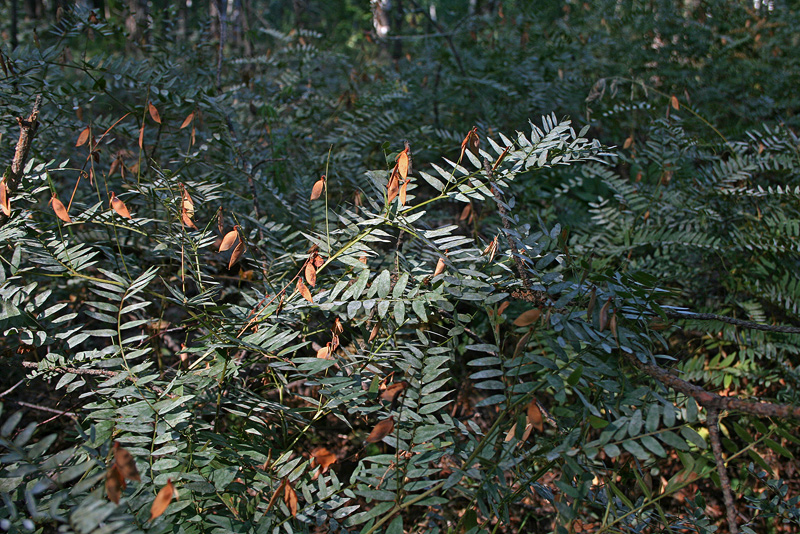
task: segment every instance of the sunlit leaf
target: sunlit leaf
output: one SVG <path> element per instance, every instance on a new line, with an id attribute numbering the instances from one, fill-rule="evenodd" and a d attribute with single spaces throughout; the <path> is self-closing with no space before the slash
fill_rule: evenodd
<path id="1" fill-rule="evenodd" d="M 61 201 L 54 194 L 51 199 L 51 204 L 54 211 L 58 218 L 67 223 L 71 223 L 72 221 L 65 207 Z"/>
<path id="2" fill-rule="evenodd" d="M 219 248 L 219 252 L 223 252 L 231 248 L 238 239 L 238 226 L 237 226 L 225 235 Z"/>
<path id="3" fill-rule="evenodd" d="M 528 326 L 535 323 L 539 318 L 541 314 L 541 310 L 537 309 L 532 309 L 524 312 L 517 317 L 513 322 L 514 326 L 519 326 L 521 327 Z"/>

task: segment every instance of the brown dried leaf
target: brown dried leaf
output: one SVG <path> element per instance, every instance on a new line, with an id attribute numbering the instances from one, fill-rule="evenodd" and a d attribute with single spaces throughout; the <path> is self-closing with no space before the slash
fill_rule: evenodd
<path id="1" fill-rule="evenodd" d="M 379 421 L 366 439 L 366 443 L 376 443 L 381 441 L 393 431 L 394 427 L 394 419 L 392 415 L 389 418 Z"/>
<path id="2" fill-rule="evenodd" d="M 169 505 L 174 495 L 175 491 L 171 479 L 168 480 L 165 486 L 161 488 L 153 502 L 151 508 L 151 512 L 149 520 L 151 521 L 162 515 Z"/>
<path id="3" fill-rule="evenodd" d="M 192 229 L 197 230 L 198 230 L 197 226 L 196 225 L 192 220 L 184 206 L 182 210 L 182 214 L 181 219 L 183 224 Z"/>
<path id="4" fill-rule="evenodd" d="M 459 159 L 459 163 L 463 157 L 465 151 L 469 148 L 471 152 L 478 154 L 477 153 L 480 142 L 477 132 L 477 127 L 473 127 L 473 128 L 467 135 L 462 142 L 461 147 L 461 153 Z"/>
<path id="5" fill-rule="evenodd" d="M 296 492 L 289 481 L 287 480 L 284 486 L 284 501 L 288 506 L 293 517 L 296 517 L 297 513 L 298 498 Z"/>
<path id="6" fill-rule="evenodd" d="M 445 271 L 446 264 L 444 259 L 440 257 L 435 268 L 434 274 L 433 277 L 437 276 L 441 274 Z"/>
<path id="7" fill-rule="evenodd" d="M 531 336 L 531 332 L 530 330 L 524 334 L 517 343 L 514 351 L 513 358 L 515 358 L 522 354 Z"/>
<path id="8" fill-rule="evenodd" d="M 89 139 L 90 133 L 90 129 L 87 125 L 87 127 L 83 129 L 80 133 L 75 146 L 79 147 L 87 143 Z"/>
<path id="9" fill-rule="evenodd" d="M 623 144 L 623 149 L 628 149 L 633 145 L 634 139 L 632 135 L 625 139 L 625 140 Z"/>
<path id="10" fill-rule="evenodd" d="M 599 317 L 599 329 L 602 333 L 608 325 L 609 316 L 608 316 L 611 303 L 611 299 L 610 297 L 600 310 Z"/>
<path id="11" fill-rule="evenodd" d="M 469 217 L 470 217 L 472 210 L 472 204 L 468 203 L 464 208 L 459 218 L 461 221 L 465 220 Z"/>
<path id="12" fill-rule="evenodd" d="M 113 463 L 106 473 L 106 479 L 105 486 L 107 495 L 110 501 L 114 502 L 115 504 L 119 504 L 122 493 L 126 486 L 126 484 L 122 475 L 117 467 L 116 463 Z"/>
<path id="13" fill-rule="evenodd" d="M 224 234 L 224 219 L 222 206 L 220 206 L 217 213 L 217 225 L 220 236 Z"/>
<path id="14" fill-rule="evenodd" d="M 380 398 L 384 400 L 388 401 L 394 404 L 399 397 L 401 395 L 410 387 L 410 383 L 404 379 L 403 381 L 391 384 L 383 390 L 380 394 Z"/>
<path id="15" fill-rule="evenodd" d="M 618 345 L 619 345 L 619 341 L 617 329 L 617 320 L 616 309 L 612 314 L 611 318 L 609 322 L 609 326 L 610 330 Z"/>
<path id="16" fill-rule="evenodd" d="M 185 128 L 191 124 L 194 118 L 194 111 L 187 116 L 181 125 L 180 128 L 181 129 Z"/>
<path id="17" fill-rule="evenodd" d="M 676 96 L 672 95 L 670 99 L 670 103 L 672 107 L 676 110 L 680 110 L 680 105 L 678 100 Z"/>
<path id="18" fill-rule="evenodd" d="M 343 326 L 339 318 L 335 318 L 334 325 L 332 329 L 333 334 L 338 336 L 338 335 L 343 333 Z"/>
<path id="19" fill-rule="evenodd" d="M 309 302 L 313 303 L 313 299 L 309 289 L 307 287 L 303 282 L 302 279 L 298 279 L 297 287 L 297 291 Z"/>
<path id="20" fill-rule="evenodd" d="M 408 177 L 409 162 L 409 158 L 407 152 L 408 148 L 398 154 L 396 161 L 397 165 L 396 167 L 402 179 L 404 180 Z"/>
<path id="21" fill-rule="evenodd" d="M 115 463 L 121 474 L 124 478 L 129 480 L 140 481 L 140 476 L 133 457 L 127 450 L 120 446 L 118 442 L 114 442 L 114 453 Z"/>
<path id="22" fill-rule="evenodd" d="M 138 144 L 140 149 L 143 149 L 144 125 L 145 126 L 144 122 L 143 122 L 139 133 Z"/>
<path id="23" fill-rule="evenodd" d="M 110 201 L 111 207 L 116 213 L 125 218 L 131 219 L 132 218 L 128 209 L 124 202 L 121 199 L 117 198 L 114 192 L 110 192 Z"/>
<path id="24" fill-rule="evenodd" d="M 505 439 L 504 437 L 504 442 L 508 442 L 512 440 L 514 438 L 516 431 L 516 423 L 513 424 L 511 428 L 507 433 Z"/>
<path id="25" fill-rule="evenodd" d="M 399 193 L 399 198 L 400 204 L 401 206 L 405 206 L 407 198 L 407 189 L 409 182 L 407 179 L 402 185 L 400 188 Z"/>
<path id="26" fill-rule="evenodd" d="M 482 253 L 482 255 L 489 255 L 489 262 L 492 262 L 495 256 L 498 249 L 498 240 L 499 236 L 496 236 L 487 246 Z"/>
<path id="27" fill-rule="evenodd" d="M 387 187 L 388 201 L 390 203 L 398 196 L 399 190 L 399 174 L 397 170 L 397 166 L 395 166 L 394 170 L 393 170 Z"/>
<path id="28" fill-rule="evenodd" d="M 316 356 L 317 358 L 322 359 L 332 359 L 331 356 L 331 343 L 327 343 L 326 346 L 322 347 L 317 351 Z"/>
<path id="29" fill-rule="evenodd" d="M 512 323 L 516 326 L 525 327 L 534 324 L 538 320 L 541 314 L 541 310 L 537 309 L 531 309 L 533 310 L 528 310 L 519 315 Z"/>
<path id="30" fill-rule="evenodd" d="M 0 208 L 6 216 L 10 216 L 11 212 L 10 207 L 10 200 L 7 187 L 4 180 L 0 182 Z"/>
<path id="31" fill-rule="evenodd" d="M 148 102 L 148 110 L 151 117 L 156 123 L 161 124 L 161 120 L 160 115 L 156 107 L 150 102 Z"/>
<path id="32" fill-rule="evenodd" d="M 591 293 L 589 303 L 587 307 L 587 320 L 592 321 L 592 316 L 596 301 L 596 287 L 593 287 Z"/>
<path id="33" fill-rule="evenodd" d="M 540 408 L 536 399 L 534 399 L 527 405 L 527 420 L 528 424 L 533 426 L 538 432 L 543 432 L 543 417 L 542 412 Z"/>
<path id="34" fill-rule="evenodd" d="M 67 223 L 71 223 L 72 221 L 65 207 L 61 201 L 54 194 L 51 199 L 51 204 L 54 211 L 58 218 Z"/>
<path id="35" fill-rule="evenodd" d="M 307 282 L 313 288 L 316 284 L 316 269 L 312 262 L 306 262 L 304 275 Z"/>
<path id="36" fill-rule="evenodd" d="M 274 504 L 277 500 L 278 496 L 284 491 L 284 488 L 288 482 L 286 478 L 284 478 L 276 489 L 267 505 L 265 512 L 269 511 Z"/>
<path id="37" fill-rule="evenodd" d="M 244 242 L 240 241 L 234 249 L 230 259 L 228 268 L 229 270 L 240 260 L 241 256 L 245 253 L 246 249 Z"/>
<path id="38" fill-rule="evenodd" d="M 318 447 L 311 451 L 311 455 L 314 459 L 316 464 L 320 466 L 322 473 L 326 473 L 329 469 L 337 460 L 336 455 L 324 447 Z"/>
<path id="39" fill-rule="evenodd" d="M 219 252 L 223 252 L 231 248 L 238 239 L 238 226 L 237 226 L 225 235 L 219 248 Z"/>
<path id="40" fill-rule="evenodd" d="M 318 199 L 321 195 L 324 189 L 325 183 L 325 177 L 324 175 L 312 186 L 312 192 L 310 198 L 311 201 Z"/>
<path id="41" fill-rule="evenodd" d="M 375 322 L 371 331 L 368 341 L 371 342 L 375 340 L 378 336 L 380 331 L 381 325 L 381 323 L 380 318 L 379 320 Z"/>
<path id="42" fill-rule="evenodd" d="M 190 196 L 187 190 L 182 185 L 182 209 L 186 211 L 187 215 L 191 218 L 195 216 L 195 205 L 193 200 Z"/>
<path id="43" fill-rule="evenodd" d="M 322 258 L 319 254 L 315 254 L 313 259 L 312 262 L 315 268 L 320 268 L 325 262 L 324 258 Z"/>

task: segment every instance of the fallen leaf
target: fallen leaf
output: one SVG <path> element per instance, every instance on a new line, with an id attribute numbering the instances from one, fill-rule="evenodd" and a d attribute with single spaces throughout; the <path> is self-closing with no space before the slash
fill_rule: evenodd
<path id="1" fill-rule="evenodd" d="M 288 506 L 293 517 L 296 517 L 297 513 L 297 509 L 298 501 L 296 492 L 292 486 L 290 482 L 286 481 L 284 488 L 284 501 Z"/>
<path id="2" fill-rule="evenodd" d="M 160 115 L 156 107 L 150 102 L 148 102 L 148 110 L 151 117 L 156 123 L 161 124 L 161 120 Z"/>
<path id="3" fill-rule="evenodd" d="M 181 125 L 180 128 L 181 129 L 185 128 L 191 124 L 194 118 L 194 112 L 191 112 L 185 119 Z"/>
<path id="4" fill-rule="evenodd" d="M 122 475 L 117 467 L 116 463 L 113 463 L 106 473 L 106 479 L 105 486 L 107 495 L 110 501 L 114 502 L 115 504 L 119 504 L 122 493 L 126 486 L 126 484 Z"/>
<path id="5" fill-rule="evenodd" d="M 72 221 L 65 207 L 61 201 L 54 194 L 51 199 L 51 204 L 54 211 L 58 218 L 67 223 L 71 223 Z"/>
<path id="6" fill-rule="evenodd" d="M 321 195 L 324 189 L 325 183 L 325 177 L 324 175 L 312 186 L 312 192 L 310 198 L 311 201 L 318 199 Z"/>
<path id="7" fill-rule="evenodd" d="M 151 508 L 151 512 L 149 520 L 151 521 L 162 515 L 169 505 L 174 495 L 174 487 L 170 478 L 168 480 L 165 486 L 161 488 L 153 502 Z"/>
<path id="8" fill-rule="evenodd" d="M 110 203 L 112 208 L 116 213 L 125 218 L 131 219 L 130 213 L 127 207 L 123 201 L 117 197 L 114 192 L 110 192 Z"/>
<path id="9" fill-rule="evenodd" d="M 133 457 L 127 450 L 120 446 L 118 442 L 114 442 L 114 453 L 115 463 L 121 474 L 126 479 L 130 480 L 141 481 L 140 476 Z"/>
<path id="10" fill-rule="evenodd" d="M 393 431 L 394 427 L 394 419 L 392 415 L 388 418 L 380 421 L 376 425 L 365 440 L 368 443 L 376 443 L 381 441 Z"/>
<path id="11" fill-rule="evenodd" d="M 228 269 L 230 270 L 234 264 L 238 262 L 246 250 L 244 242 L 240 241 L 234 249 L 232 254 L 230 258 Z"/>
<path id="12" fill-rule="evenodd" d="M 79 147 L 87 143 L 89 138 L 90 133 L 90 129 L 87 125 L 87 127 L 83 129 L 80 133 L 75 146 Z"/>
<path id="13" fill-rule="evenodd" d="M 307 287 L 303 282 L 302 279 L 298 279 L 297 286 L 297 291 L 309 302 L 313 303 L 313 299 L 309 289 Z"/>
<path id="14" fill-rule="evenodd" d="M 444 259 L 440 257 L 435 268 L 434 275 L 434 277 L 439 275 L 443 273 L 445 270 L 446 265 Z"/>
<path id="15" fill-rule="evenodd" d="M 678 100 L 676 96 L 672 95 L 670 99 L 671 106 L 676 110 L 680 110 L 680 105 Z"/>
<path id="16" fill-rule="evenodd" d="M 538 432 L 543 432 L 543 419 L 542 412 L 540 408 L 536 399 L 534 399 L 527 405 L 527 420 L 528 424 L 532 425 Z"/>
<path id="17" fill-rule="evenodd" d="M 528 310 L 519 315 L 513 322 L 513 325 L 523 327 L 531 325 L 536 322 L 539 318 L 541 314 L 541 310 L 537 309 L 531 309 L 533 310 Z"/>
<path id="18" fill-rule="evenodd" d="M 333 464 L 337 461 L 337 456 L 324 447 L 318 447 L 311 451 L 311 456 L 313 457 L 316 464 L 320 466 L 322 473 L 326 473 Z"/>
<path id="19" fill-rule="evenodd" d="M 397 169 L 402 179 L 404 180 L 408 177 L 409 162 L 409 158 L 406 149 L 398 154 L 396 161 L 397 163 Z"/>
<path id="20" fill-rule="evenodd" d="M 238 239 L 238 226 L 237 226 L 225 235 L 220 245 L 219 252 L 223 252 L 231 248 Z"/>
<path id="21" fill-rule="evenodd" d="M 305 264 L 305 278 L 308 284 L 313 288 L 316 284 L 316 269 L 314 265 L 310 261 Z"/>

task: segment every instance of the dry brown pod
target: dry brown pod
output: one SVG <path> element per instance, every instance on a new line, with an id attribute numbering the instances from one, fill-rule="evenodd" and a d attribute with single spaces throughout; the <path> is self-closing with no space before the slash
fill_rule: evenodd
<path id="1" fill-rule="evenodd" d="M 308 284 L 313 288 L 316 284 L 316 268 L 312 262 L 308 261 L 305 266 L 304 272 L 305 278 Z"/>
<path id="2" fill-rule="evenodd" d="M 612 299 L 610 297 L 606 302 L 601 309 L 599 313 L 599 329 L 602 333 L 608 325 L 609 317 L 609 311 L 611 304 Z"/>
<path id="3" fill-rule="evenodd" d="M 237 224 L 234 229 L 229 232 L 225 235 L 219 248 L 219 252 L 223 252 L 231 248 L 234 244 L 238 238 L 238 230 L 239 228 Z"/>
<path id="4" fill-rule="evenodd" d="M 394 404 L 399 397 L 401 395 L 410 387 L 410 383 L 405 380 L 399 382 L 391 384 L 384 389 L 380 394 L 380 398 L 391 402 Z"/>
<path id="5" fill-rule="evenodd" d="M 89 139 L 90 132 L 90 128 L 87 126 L 86 128 L 81 131 L 78 138 L 75 147 L 79 147 L 87 143 Z"/>
<path id="6" fill-rule="evenodd" d="M 6 216 L 10 216 L 11 212 L 10 207 L 10 197 L 7 186 L 4 179 L 0 183 L 0 208 Z"/>
<path id="7" fill-rule="evenodd" d="M 441 274 L 445 271 L 446 264 L 444 258 L 440 257 L 437 262 L 434 273 L 434 276 L 437 276 Z"/>
<path id="8" fill-rule="evenodd" d="M 531 309 L 533 310 L 528 310 L 519 315 L 512 323 L 516 326 L 520 326 L 521 327 L 528 326 L 535 323 L 539 318 L 541 314 L 541 310 L 537 309 Z"/>
<path id="9" fill-rule="evenodd" d="M 310 198 L 312 201 L 320 198 L 325 186 L 325 177 L 324 175 L 317 181 L 316 181 L 312 188 L 312 192 Z"/>
<path id="10" fill-rule="evenodd" d="M 388 202 L 390 203 L 398 196 L 399 190 L 399 174 L 396 166 L 391 175 L 387 187 Z"/>
<path id="11" fill-rule="evenodd" d="M 156 123 L 161 124 L 161 120 L 160 115 L 157 108 L 150 102 L 148 102 L 148 110 L 151 117 Z"/>
<path id="12" fill-rule="evenodd" d="M 240 241 L 234 249 L 232 254 L 230 258 L 228 269 L 230 270 L 233 266 L 235 264 L 240 260 L 241 256 L 245 253 L 246 249 L 244 242 Z"/>
<path id="13" fill-rule="evenodd" d="M 368 443 L 376 443 L 381 441 L 393 431 L 394 427 L 394 419 L 392 415 L 389 418 L 379 421 L 365 440 Z"/>
<path id="14" fill-rule="evenodd" d="M 406 179 L 408 175 L 409 165 L 409 159 L 407 151 L 409 149 L 405 149 L 405 150 L 399 153 L 396 160 L 397 164 L 397 169 L 402 179 Z"/>
<path id="15" fill-rule="evenodd" d="M 309 289 L 303 282 L 302 279 L 298 278 L 297 287 L 298 292 L 309 302 L 313 303 L 313 299 Z"/>
<path id="16" fill-rule="evenodd" d="M 182 124 L 181 123 L 180 129 L 182 129 L 190 125 L 192 122 L 194 118 L 194 112 L 191 112 L 185 119 Z"/>

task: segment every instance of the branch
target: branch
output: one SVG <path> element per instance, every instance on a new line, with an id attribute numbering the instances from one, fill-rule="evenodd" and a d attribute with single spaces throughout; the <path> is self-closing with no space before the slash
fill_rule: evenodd
<path id="1" fill-rule="evenodd" d="M 19 117 L 17 119 L 21 129 L 10 171 L 3 179 L 9 196 L 15 192 L 19 185 L 28 156 L 33 138 L 37 130 L 39 122 L 38 121 L 42 99 L 42 95 L 37 95 L 31 112 L 27 119 Z M 8 218 L 4 213 L 0 212 L 0 225 L 4 224 Z"/>
<path id="2" fill-rule="evenodd" d="M 79 375 L 100 376 L 112 377 L 116 376 L 121 372 L 101 369 L 88 369 L 65 367 L 59 367 L 58 370 L 68 373 Z M 149 386 L 152 390 L 160 395 L 165 395 L 171 398 L 176 398 L 176 396 L 165 392 L 165 390 L 158 386 L 149 383 Z M 22 367 L 33 369 L 39 369 L 39 364 L 35 362 L 22 361 L 21 363 Z M 136 384 L 137 379 L 132 376 L 127 376 L 126 379 Z"/>
<path id="3" fill-rule="evenodd" d="M 719 477 L 725 505 L 726 509 L 727 519 L 730 534 L 738 534 L 739 530 L 736 515 L 736 511 L 733 493 L 724 460 L 719 433 L 719 412 L 713 408 L 708 410 L 706 423 L 709 431 L 709 435 Z"/>
<path id="4" fill-rule="evenodd" d="M 787 333 L 800 334 L 800 327 L 776 325 L 770 325 L 743 320 L 725 316 L 707 313 L 696 313 L 685 311 L 669 311 L 665 310 L 665 314 L 669 317 L 675 319 L 682 319 L 708 321 L 717 321 L 742 327 L 753 330 L 758 330 L 781 333 Z"/>

